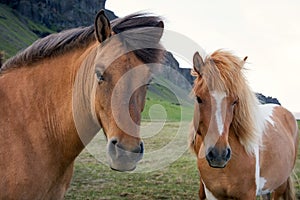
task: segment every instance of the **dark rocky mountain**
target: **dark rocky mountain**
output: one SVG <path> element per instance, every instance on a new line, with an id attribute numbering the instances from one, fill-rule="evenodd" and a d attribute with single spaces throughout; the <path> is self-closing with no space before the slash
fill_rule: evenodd
<path id="1" fill-rule="evenodd" d="M 167 51 L 165 54 L 165 59 L 163 64 L 170 67 L 178 72 L 179 73 L 173 73 L 170 68 L 164 68 L 162 71 L 162 76 L 173 83 L 181 88 L 186 89 L 191 89 L 189 88 L 193 85 L 194 79 L 194 78 L 191 74 L 191 69 L 185 68 L 180 68 L 180 66 L 178 62 L 174 57 L 172 53 Z M 187 81 L 183 81 L 184 78 Z"/>
<path id="2" fill-rule="evenodd" d="M 5 4 L 14 9 L 20 17 L 24 16 L 28 18 L 37 23 L 44 25 L 49 28 L 55 31 L 60 31 L 64 29 L 82 26 L 88 26 L 92 24 L 96 13 L 101 9 L 104 9 L 106 0 L 69 0 L 65 1 L 57 0 L 0 0 L 0 3 Z M 111 20 L 117 17 L 112 11 L 106 10 L 107 15 Z"/>
<path id="3" fill-rule="evenodd" d="M 111 20 L 118 17 L 112 11 L 105 9 L 105 7 L 106 0 L 70 0 L 66 1 L 54 0 L 0 0 L 0 3 L 9 6 L 12 10 L 13 14 L 21 21 L 23 21 L 24 26 L 22 30 L 27 29 L 40 37 L 43 37 L 52 32 L 56 32 L 65 29 L 82 26 L 88 26 L 94 23 L 94 18 L 96 14 L 100 9 L 104 9 Z M 166 52 L 163 64 L 172 68 L 163 68 L 161 75 L 164 78 L 183 89 L 189 89 L 191 85 L 193 85 L 194 78 L 190 73 L 190 69 L 180 68 L 179 63 L 170 52 Z M 276 98 L 271 97 L 267 97 L 260 93 L 255 94 L 261 103 L 271 103 L 280 104 Z M 37 29 L 31 27 L 27 19 L 31 20 L 37 24 L 45 25 L 49 30 Z M 0 35 L 2 41 L 9 41 L 4 44 L 5 45 L 12 43 L 5 33 L 5 29 L 2 30 L 0 26 L 1 33 L 4 30 L 4 34 Z M 2 52 L 0 47 L 0 66 L 3 61 L 7 52 Z M 16 48 L 17 50 L 28 46 L 28 41 L 20 44 Z M 0 18 L 6 19 L 7 15 L 1 15 L 4 13 L 0 13 Z M 24 33 L 24 37 L 20 37 L 19 40 L 27 40 Z M 179 73 L 172 73 L 173 69 Z M 11 53 L 17 53 L 12 51 L 9 55 L 14 55 Z M 14 21 L 10 22 L 14 24 Z M 30 40 L 33 41 L 32 37 Z M 15 27 L 11 29 L 14 30 Z"/>
<path id="4" fill-rule="evenodd" d="M 56 0 L 0 0 L 0 3 L 8 5 L 9 7 L 13 9 L 15 15 L 22 21 L 27 21 L 23 18 L 27 18 L 38 24 L 41 24 L 54 31 L 59 31 L 70 28 L 84 26 L 88 26 L 94 23 L 94 19 L 95 15 L 100 9 L 104 9 L 111 20 L 118 17 L 112 11 L 105 9 L 105 4 L 107 0 L 70 0 L 66 1 Z M 190 73 L 190 69 L 180 68 L 179 63 L 170 52 L 166 52 L 164 62 L 163 64 L 169 66 L 177 71 L 179 73 L 171 73 L 171 68 L 164 68 L 161 73 L 164 78 L 183 89 L 188 89 L 193 83 L 194 77 Z M 257 93 L 257 97 L 261 103 L 273 103 L 280 104 L 276 98 L 268 97 L 264 96 L 263 94 Z M 31 29 L 34 33 L 40 37 L 46 36 L 50 32 L 37 32 Z M 3 52 L 0 51 L 0 67 L 3 60 Z M 185 84 L 182 80 L 182 75 L 187 81 Z"/>
<path id="5" fill-rule="evenodd" d="M 272 104 L 276 104 L 281 105 L 277 98 L 272 98 L 274 97 L 268 96 L 268 97 L 260 93 L 256 93 L 256 97 L 257 97 L 260 103 L 264 104 L 268 104 L 268 103 Z"/>
<path id="6" fill-rule="evenodd" d="M 34 22 L 41 24 L 54 31 L 59 31 L 70 28 L 82 26 L 88 26 L 94 23 L 94 19 L 95 15 L 101 8 L 106 10 L 106 13 L 111 20 L 118 17 L 111 11 L 106 9 L 105 6 L 106 0 L 70 0 L 66 1 L 56 0 L 0 0 L 0 3 L 5 4 L 14 9 L 16 15 L 22 20 L 22 16 L 28 18 Z M 169 51 L 165 55 L 165 59 L 164 64 L 171 67 L 176 70 L 188 80 L 192 85 L 193 81 L 193 77 L 190 74 L 190 69 L 180 68 L 177 61 Z M 164 71 L 163 76 L 175 84 L 183 88 L 188 88 L 187 84 L 182 84 L 179 79 L 179 77 L 169 77 L 170 72 Z M 50 32 L 39 32 L 35 30 L 31 30 L 36 34 L 41 37 L 46 36 Z"/>

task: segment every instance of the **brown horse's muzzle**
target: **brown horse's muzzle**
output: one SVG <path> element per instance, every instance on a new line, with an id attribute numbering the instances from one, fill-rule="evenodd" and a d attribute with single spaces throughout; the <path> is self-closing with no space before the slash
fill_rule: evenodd
<path id="1" fill-rule="evenodd" d="M 111 168 L 111 169 L 119 171 L 131 171 L 135 169 L 138 161 L 142 159 L 144 151 L 144 145 L 142 141 L 136 146 L 132 149 L 128 149 L 115 138 L 114 138 L 110 140 L 109 140 L 107 148 L 107 156 L 109 164 Z"/>

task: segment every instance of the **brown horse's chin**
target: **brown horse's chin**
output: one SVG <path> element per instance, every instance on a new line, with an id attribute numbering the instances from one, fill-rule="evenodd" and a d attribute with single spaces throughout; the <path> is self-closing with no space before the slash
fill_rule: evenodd
<path id="1" fill-rule="evenodd" d="M 113 168 L 111 165 L 110 168 L 115 171 L 122 172 L 126 172 L 133 171 L 137 168 L 136 167 L 135 165 L 132 169 L 119 169 Z"/>
<path id="2" fill-rule="evenodd" d="M 108 163 L 110 164 L 110 168 L 113 170 L 121 172 L 132 171 L 136 169 L 137 163 L 138 162 L 122 162 L 122 160 L 118 161 Z"/>

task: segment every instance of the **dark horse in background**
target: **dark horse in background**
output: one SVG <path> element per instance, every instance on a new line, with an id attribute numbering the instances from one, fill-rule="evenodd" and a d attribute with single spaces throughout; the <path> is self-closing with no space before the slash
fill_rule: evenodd
<path id="1" fill-rule="evenodd" d="M 150 78 L 150 67 L 144 64 L 157 62 L 163 57 L 162 48 L 159 43 L 163 32 L 163 23 L 159 17 L 142 14 L 135 14 L 110 22 L 101 10 L 95 20 L 95 25 L 90 27 L 72 29 L 57 34 L 53 34 L 37 41 L 20 53 L 3 64 L 0 73 L 0 199 L 63 199 L 72 177 L 74 160 L 98 131 L 102 128 L 107 138 L 107 157 L 111 168 L 120 171 L 129 171 L 135 169 L 137 163 L 142 157 L 144 149 L 138 127 L 145 102 L 146 86 Z M 120 78 L 128 72 L 132 72 L 130 77 L 122 84 L 117 84 Z M 130 113 L 130 119 L 122 117 L 124 112 Z M 152 48 L 142 48 L 145 43 Z M 128 104 L 123 104 L 124 99 L 129 100 Z M 114 90 L 118 91 L 112 100 Z M 132 70 L 140 66 L 144 66 L 137 70 Z M 128 91 L 132 92 L 128 98 Z"/>

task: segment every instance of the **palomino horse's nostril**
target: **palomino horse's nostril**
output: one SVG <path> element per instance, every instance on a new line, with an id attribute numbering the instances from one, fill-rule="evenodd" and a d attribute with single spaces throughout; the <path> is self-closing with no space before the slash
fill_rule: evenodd
<path id="1" fill-rule="evenodd" d="M 228 147 L 226 150 L 225 159 L 227 162 L 231 157 L 231 148 Z"/>
<path id="2" fill-rule="evenodd" d="M 215 149 L 210 147 L 208 150 L 208 152 L 206 156 L 206 159 L 209 161 L 211 161 L 215 159 L 217 155 L 216 156 L 216 152 Z"/>

